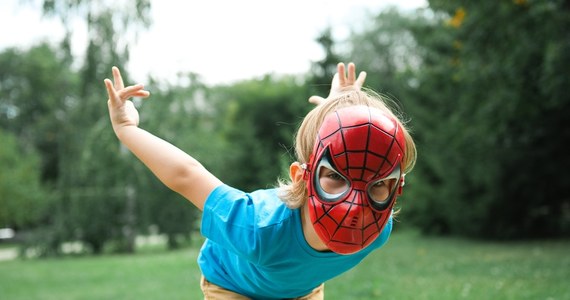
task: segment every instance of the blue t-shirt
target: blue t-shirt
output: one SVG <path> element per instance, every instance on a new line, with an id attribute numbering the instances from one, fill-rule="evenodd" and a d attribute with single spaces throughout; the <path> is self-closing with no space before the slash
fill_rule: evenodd
<path id="1" fill-rule="evenodd" d="M 381 234 L 372 244 L 357 253 L 349 255 L 341 255 L 330 251 L 324 252 L 317 251 L 310 247 L 304 237 L 301 222 L 300 209 L 289 209 L 277 196 L 277 189 L 268 189 L 247 193 L 222 184 L 210 194 L 205 203 L 202 219 L 201 234 L 206 237 L 198 258 L 198 263 L 205 278 L 215 284 L 253 299 L 276 299 L 300 297 L 309 293 L 320 284 L 354 267 L 371 252 L 384 244 L 390 235 L 392 224 L 391 217 Z"/>

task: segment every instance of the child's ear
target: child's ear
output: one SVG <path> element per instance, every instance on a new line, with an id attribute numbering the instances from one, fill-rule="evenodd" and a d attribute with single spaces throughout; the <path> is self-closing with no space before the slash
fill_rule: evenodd
<path id="1" fill-rule="evenodd" d="M 292 182 L 295 183 L 300 181 L 304 179 L 303 178 L 305 170 L 301 165 L 299 162 L 293 162 L 290 166 L 290 177 Z"/>

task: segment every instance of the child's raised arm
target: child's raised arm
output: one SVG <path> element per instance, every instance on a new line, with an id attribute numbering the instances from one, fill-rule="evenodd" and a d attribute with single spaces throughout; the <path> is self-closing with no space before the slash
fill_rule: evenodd
<path id="1" fill-rule="evenodd" d="M 114 82 L 108 79 L 104 80 L 109 97 L 108 102 L 109 113 L 113 129 L 119 140 L 140 160 L 169 188 L 185 197 L 201 210 L 207 197 L 214 188 L 223 183 L 207 170 L 195 159 L 173 145 L 138 127 L 139 119 L 138 112 L 129 98 L 134 97 L 147 97 L 151 94 L 143 88 L 142 84 L 125 87 L 119 69 L 114 66 L 112 70 Z"/>
<path id="2" fill-rule="evenodd" d="M 356 68 L 354 63 L 350 63 L 346 66 L 342 62 L 337 64 L 337 72 L 334 76 L 331 85 L 331 89 L 329 95 L 325 98 L 316 95 L 309 98 L 309 102 L 318 105 L 322 103 L 328 99 L 331 99 L 337 96 L 346 91 L 353 90 L 360 90 L 365 82 L 366 76 L 366 72 L 362 71 L 360 72 L 358 77 L 356 77 Z"/>

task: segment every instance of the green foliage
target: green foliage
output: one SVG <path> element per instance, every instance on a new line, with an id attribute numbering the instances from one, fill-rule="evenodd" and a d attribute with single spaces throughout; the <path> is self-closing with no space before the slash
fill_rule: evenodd
<path id="1" fill-rule="evenodd" d="M 39 223 L 42 219 L 43 214 L 50 201 L 50 196 L 43 189 L 40 183 L 40 176 L 39 167 L 40 163 L 39 156 L 34 152 L 30 150 L 24 150 L 18 143 L 16 137 L 12 134 L 0 129 L 0 139 L 3 143 L 0 152 L 0 189 L 0 228 L 5 227 L 18 228 Z"/>
<path id="2" fill-rule="evenodd" d="M 134 33 L 149 26 L 150 1 L 140 0 L 129 2 L 121 10 L 117 10 L 115 4 L 98 4 L 88 1 L 61 0 L 59 1 L 44 1 L 44 13 L 59 16 L 68 33 L 66 39 L 74 33 L 71 26 L 73 18 L 78 17 L 86 22 L 88 45 L 79 72 L 78 91 L 67 116 L 71 126 L 64 127 L 66 142 L 60 153 L 61 162 L 59 167 L 61 171 L 58 181 L 58 190 L 60 197 L 58 220 L 53 221 L 55 229 L 64 231 L 59 235 L 66 239 L 79 239 L 88 245 L 92 252 L 100 253 L 108 241 L 113 240 L 117 241 L 118 251 L 132 252 L 137 231 L 137 220 L 138 194 L 135 186 L 138 178 L 130 176 L 134 159 L 122 150 L 109 125 L 103 87 L 101 80 L 110 76 L 111 66 L 127 63 L 129 55 L 129 31 Z M 124 80 L 128 82 L 128 72 L 123 69 Z"/>
<path id="3" fill-rule="evenodd" d="M 31 232 L 23 235 L 26 245 L 32 246 L 42 253 L 58 253 L 60 245 L 67 240 L 81 239 L 95 253 L 101 252 L 106 242 L 112 239 L 117 240 L 121 251 L 132 251 L 136 232 L 137 191 L 132 187 L 137 181 L 129 176 L 134 159 L 124 155 L 108 123 L 102 78 L 109 77 L 111 66 L 128 60 L 129 34 L 149 25 L 150 2 L 145 0 L 132 1 L 118 11 L 113 3 L 104 5 L 87 1 L 62 0 L 58 1 L 43 1 L 44 14 L 59 17 L 67 32 L 58 51 L 54 50 L 51 45 L 42 44 L 24 52 L 12 49 L 3 52 L 0 58 L 0 88 L 2 99 L 0 122 L 2 127 L 16 135 L 20 144 L 36 149 L 41 156 L 41 180 L 43 185 L 55 190 L 55 198 L 48 214 L 44 215 L 42 226 L 23 228 Z M 78 17 L 86 22 L 88 46 L 82 62 L 76 62 L 71 55 L 69 44 L 75 29 L 71 24 Z M 78 63 L 80 71 L 72 70 L 72 63 Z M 129 75 L 124 71 L 125 80 Z"/>
<path id="4" fill-rule="evenodd" d="M 562 151 L 570 136 L 564 121 L 569 112 L 570 99 L 564 88 L 568 83 L 567 69 L 569 65 L 569 33 L 558 29 L 569 27 L 570 9 L 563 1 L 532 2 L 528 1 L 480 2 L 464 1 L 430 1 L 430 9 L 404 13 L 394 10 L 383 11 L 351 38 L 353 62 L 367 67 L 369 86 L 396 99 L 405 113 L 420 152 L 415 171 L 408 178 L 401 204 L 404 209 L 402 218 L 420 226 L 424 232 L 460 234 L 481 237 L 538 237 L 568 235 L 570 228 L 570 195 L 564 185 L 568 178 L 555 171 L 570 165 Z"/>
<path id="5" fill-rule="evenodd" d="M 214 88 L 211 97 L 215 100 L 220 112 L 220 119 L 222 134 L 227 146 L 220 154 L 220 159 L 224 160 L 224 167 L 218 175 L 224 182 L 245 190 L 251 190 L 263 187 L 270 187 L 276 184 L 277 177 L 288 173 L 288 166 L 294 159 L 293 141 L 298 125 L 310 107 L 308 100 L 308 92 L 299 80 L 291 77 L 277 78 L 268 75 L 264 78 L 259 80 L 254 79 L 238 83 L 231 86 Z"/>
<path id="6" fill-rule="evenodd" d="M 476 2 L 464 1 L 456 3 L 432 1 L 433 16 L 412 27 L 422 62 L 417 74 L 418 87 L 409 95 L 417 103 L 408 106 L 414 124 L 420 156 L 414 175 L 416 185 L 409 187 L 411 198 L 416 200 L 409 202 L 410 217 L 427 232 L 453 233 L 490 237 L 539 237 L 564 235 L 570 233 L 570 196 L 564 185 L 568 177 L 554 172 L 570 163 L 561 152 L 569 137 L 564 120 L 568 114 L 570 99 L 561 86 L 568 84 L 568 33 L 558 30 L 569 26 L 570 12 L 565 3 L 557 1 L 535 2 L 520 1 L 490 2 Z"/>
<path id="7" fill-rule="evenodd" d="M 0 111 L 0 126 L 18 137 L 19 143 L 27 147 L 36 149 L 41 158 L 40 171 L 42 181 L 53 183 L 57 180 L 59 159 L 57 153 L 63 140 L 62 129 L 65 125 L 65 117 L 75 90 L 77 82 L 70 71 L 64 57 L 53 50 L 50 45 L 43 43 L 26 51 L 22 51 L 15 49 L 8 49 L 0 54 L 0 92 L 1 96 Z"/>
<path id="8" fill-rule="evenodd" d="M 18 201 L 18 206 L 12 206 L 5 212 L 18 217 L 17 224 L 6 224 L 10 226 L 18 225 L 18 236 L 28 245 L 41 243 L 41 253 L 52 252 L 62 234 L 53 228 L 65 229 L 58 207 L 65 207 L 60 205 L 58 195 L 54 190 L 60 174 L 61 150 L 66 143 L 65 128 L 69 127 L 67 114 L 76 90 L 77 82 L 67 63 L 67 56 L 58 54 L 49 44 L 42 43 L 26 51 L 8 49 L 0 54 L 0 89 L 2 114 L 0 114 L 0 124 L 5 132 L 16 139 L 17 149 L 21 149 L 21 158 L 10 161 L 11 169 L 18 170 L 35 169 L 23 177 L 15 176 L 2 182 L 11 184 L 11 188 L 20 189 L 27 185 L 26 196 L 13 195 L 5 201 Z M 7 140 L 7 149 L 14 149 Z M 27 216 L 25 222 L 21 216 Z"/>
<path id="9" fill-rule="evenodd" d="M 324 97 L 329 94 L 331 79 L 336 72 L 338 63 L 344 61 L 337 47 L 337 42 L 333 39 L 332 32 L 332 28 L 328 27 L 317 37 L 316 42 L 322 47 L 325 54 L 322 60 L 318 61 L 312 63 L 310 75 L 306 83 L 309 85 L 309 89 L 312 95 L 320 95 Z"/>
<path id="10" fill-rule="evenodd" d="M 371 20 L 360 31 L 354 32 L 349 39 L 351 47 L 351 59 L 359 69 L 367 72 L 367 77 L 365 85 L 390 98 L 400 101 L 410 101 L 409 92 L 415 82 L 414 73 L 420 67 L 421 57 L 417 49 L 417 43 L 413 33 L 412 28 L 424 22 L 420 15 L 404 14 L 393 7 L 380 12 L 377 16 L 371 16 Z"/>

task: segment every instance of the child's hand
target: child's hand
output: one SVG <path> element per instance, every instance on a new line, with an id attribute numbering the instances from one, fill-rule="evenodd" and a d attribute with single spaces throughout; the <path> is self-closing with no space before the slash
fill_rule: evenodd
<path id="1" fill-rule="evenodd" d="M 354 63 L 349 63 L 347 66 L 348 71 L 346 75 L 346 72 L 344 63 L 339 63 L 337 66 L 337 72 L 333 78 L 330 92 L 326 99 L 322 97 L 318 96 L 312 96 L 309 98 L 309 102 L 318 105 L 325 102 L 327 99 L 331 99 L 338 96 L 346 91 L 353 90 L 360 90 L 366 78 L 366 72 L 362 71 L 356 79 L 356 68 Z"/>
<path id="2" fill-rule="evenodd" d="M 144 90 L 144 86 L 141 84 L 125 87 L 119 70 L 117 67 L 113 67 L 112 71 L 114 79 L 114 85 L 109 79 L 105 79 L 104 82 L 106 86 L 109 98 L 108 101 L 108 106 L 111 122 L 116 135 L 122 127 L 131 126 L 138 126 L 139 120 L 139 115 L 131 100 L 127 100 L 132 97 L 140 97 L 147 98 L 150 94 L 148 91 Z"/>

